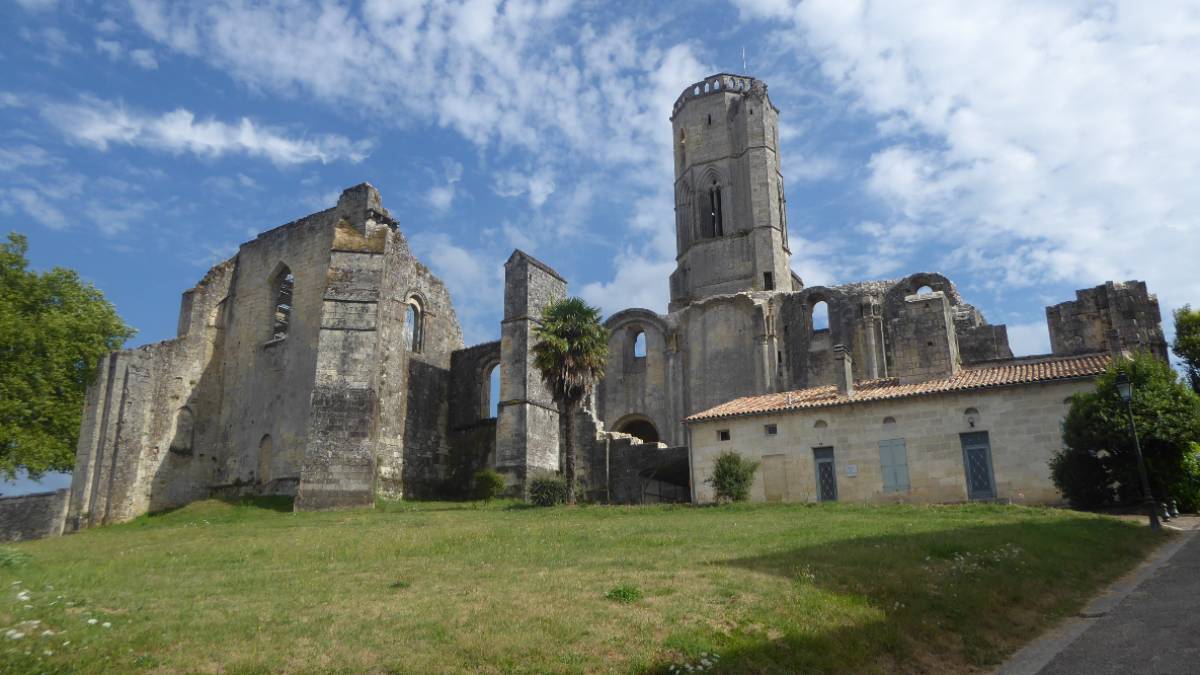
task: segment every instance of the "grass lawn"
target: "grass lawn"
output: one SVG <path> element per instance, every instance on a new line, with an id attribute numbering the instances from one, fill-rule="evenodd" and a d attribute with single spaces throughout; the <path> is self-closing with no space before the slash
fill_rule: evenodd
<path id="1" fill-rule="evenodd" d="M 708 507 L 591 507 L 536 509 L 515 504 L 381 503 L 375 511 L 295 514 L 283 501 L 236 505 L 211 501 L 82 534 L 0 547 L 0 671 L 214 672 L 351 671 L 418 672 L 671 672 L 672 666 L 700 666 L 705 658 L 720 672 L 935 672 L 985 670 L 1060 617 L 1076 611 L 1098 587 L 1130 569 L 1167 536 L 1113 518 L 1058 510 L 988 505 L 941 506 L 771 505 Z"/>

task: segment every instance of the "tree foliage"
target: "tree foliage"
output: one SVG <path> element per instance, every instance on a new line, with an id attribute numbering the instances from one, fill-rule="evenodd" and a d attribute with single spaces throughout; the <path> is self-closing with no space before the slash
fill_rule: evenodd
<path id="1" fill-rule="evenodd" d="M 576 450 L 575 445 L 575 415 L 581 402 L 592 392 L 597 382 L 603 378 L 608 356 L 608 331 L 600 322 L 600 309 L 588 305 L 582 299 L 571 297 L 549 303 L 543 310 L 541 321 L 533 330 L 537 341 L 533 348 L 534 364 L 565 417 L 566 427 L 564 470 L 568 503 L 574 503 Z"/>
<path id="2" fill-rule="evenodd" d="M 734 502 L 747 500 L 754 475 L 759 466 L 759 462 L 747 459 L 735 451 L 724 451 L 716 457 L 712 474 L 708 481 L 714 488 L 717 502 L 727 501 Z"/>
<path id="3" fill-rule="evenodd" d="M 1200 310 L 1194 310 L 1187 304 L 1173 312 L 1175 327 L 1175 337 L 1171 347 L 1174 352 L 1183 362 L 1191 385 L 1195 392 L 1200 393 Z"/>
<path id="4" fill-rule="evenodd" d="M 1194 457 L 1196 439 L 1200 438 L 1200 397 L 1183 384 L 1168 364 L 1147 353 L 1140 353 L 1132 359 L 1118 359 L 1097 379 L 1094 391 L 1075 395 L 1063 428 L 1064 449 L 1051 460 L 1052 477 L 1056 485 L 1074 505 L 1088 507 L 1119 503 L 1137 503 L 1143 500 L 1133 440 L 1129 432 L 1126 408 L 1117 391 L 1115 383 L 1119 372 L 1124 371 L 1133 383 L 1132 411 L 1154 498 L 1159 500 L 1174 499 L 1183 507 L 1193 509 L 1200 505 L 1200 460 Z"/>
<path id="5" fill-rule="evenodd" d="M 119 349 L 135 332 L 123 322 L 102 293 L 71 270 L 56 268 L 42 274 L 28 270 L 26 237 L 12 232 L 0 247 L 0 474 L 11 479 L 21 467 L 34 477 L 51 470 L 69 471 L 73 466 L 85 391 L 94 377 L 100 358 L 112 350 Z"/>

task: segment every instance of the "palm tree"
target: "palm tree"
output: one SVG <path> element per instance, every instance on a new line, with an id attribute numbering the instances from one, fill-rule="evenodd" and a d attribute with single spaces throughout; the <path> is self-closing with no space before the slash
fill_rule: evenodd
<path id="1" fill-rule="evenodd" d="M 581 403 L 593 390 L 597 382 L 603 377 L 608 355 L 608 330 L 600 323 L 600 310 L 585 303 L 582 299 L 572 297 L 552 302 L 543 309 L 541 322 L 533 330 L 538 342 L 533 346 L 534 365 L 539 371 L 553 398 L 566 418 L 566 438 L 564 468 L 568 504 L 574 504 L 576 451 L 575 444 L 575 415 Z"/>

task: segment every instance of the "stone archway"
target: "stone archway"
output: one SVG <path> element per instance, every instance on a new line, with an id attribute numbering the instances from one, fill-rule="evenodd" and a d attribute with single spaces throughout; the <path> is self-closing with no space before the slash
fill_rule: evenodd
<path id="1" fill-rule="evenodd" d="M 633 415 L 625 417 L 614 425 L 614 431 L 631 435 L 641 440 L 646 443 L 655 443 L 660 442 L 661 436 L 656 427 L 650 419 L 644 416 L 638 415 Z"/>

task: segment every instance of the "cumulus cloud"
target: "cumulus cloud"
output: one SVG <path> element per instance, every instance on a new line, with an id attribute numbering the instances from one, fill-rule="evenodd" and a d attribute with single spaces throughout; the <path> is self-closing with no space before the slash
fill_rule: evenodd
<path id="1" fill-rule="evenodd" d="M 502 262 L 493 251 L 483 248 L 466 248 L 453 241 L 445 233 L 418 233 L 409 238 L 413 250 L 447 285 L 462 325 L 465 340 L 469 344 L 496 339 L 499 324 L 488 322 L 484 317 L 491 316 L 494 308 L 503 304 L 504 280 Z"/>
<path id="2" fill-rule="evenodd" d="M 435 210 L 444 212 L 450 208 L 455 198 L 458 184 L 462 180 L 463 168 L 462 164 L 448 158 L 443 159 L 444 182 L 431 188 L 427 195 L 428 202 Z"/>
<path id="3" fill-rule="evenodd" d="M 1200 88 L 1194 87 L 1194 64 L 1200 61 L 1200 9 L 1190 2 L 1044 3 L 1016 0 L 982 3 L 737 0 L 744 17 L 776 23 L 774 38 L 794 48 L 797 59 L 815 59 L 838 93 L 875 120 L 880 148 L 870 159 L 864 189 L 886 206 L 897 223 L 919 222 L 924 241 L 952 251 L 949 263 L 983 275 L 996 287 L 1023 287 L 1048 281 L 1089 284 L 1106 279 L 1144 278 L 1172 306 L 1200 296 L 1200 278 L 1191 272 L 1191 260 L 1200 248 L 1200 195 L 1193 184 L 1200 170 Z"/>
<path id="4" fill-rule="evenodd" d="M 259 125 L 246 117 L 233 124 L 211 119 L 198 119 L 194 113 L 183 108 L 156 115 L 130 109 L 120 103 L 86 96 L 74 103 L 50 103 L 41 108 L 43 117 L 72 141 L 104 151 L 112 144 L 137 146 L 177 154 L 190 153 L 203 157 L 218 157 L 228 154 L 240 154 L 267 159 L 278 165 L 293 165 L 313 162 L 328 163 L 338 161 L 360 162 L 368 155 L 371 145 L 368 141 L 353 141 L 336 133 L 306 137 L 289 136 L 285 130 Z"/>
<path id="5" fill-rule="evenodd" d="M 1048 328 L 1044 320 L 1028 323 L 1011 324 L 1007 326 L 1007 332 L 1011 349 L 1016 356 L 1047 354 L 1051 352 Z"/>
<path id="6" fill-rule="evenodd" d="M 529 173 L 515 171 L 500 171 L 495 174 L 493 189 L 496 194 L 507 197 L 527 196 L 530 206 L 536 208 L 541 207 L 556 188 L 553 170 L 544 167 Z"/>

